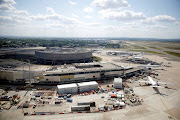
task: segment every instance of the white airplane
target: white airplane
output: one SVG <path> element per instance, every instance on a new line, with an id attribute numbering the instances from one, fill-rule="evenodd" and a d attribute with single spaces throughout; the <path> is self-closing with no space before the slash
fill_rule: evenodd
<path id="1" fill-rule="evenodd" d="M 163 62 L 162 62 L 158 65 L 153 65 L 149 64 L 145 65 L 139 65 L 136 67 L 142 67 L 140 68 L 144 67 L 143 68 L 153 69 L 151 68 L 161 67 Z"/>
<path id="2" fill-rule="evenodd" d="M 151 85 L 150 87 L 157 88 L 157 87 L 166 88 L 162 86 L 159 86 L 159 84 L 170 85 L 176 85 L 173 83 L 168 83 L 156 81 L 156 83 L 149 75 L 148 77 L 148 81 L 133 81 L 136 82 L 143 83 L 147 83 Z"/>

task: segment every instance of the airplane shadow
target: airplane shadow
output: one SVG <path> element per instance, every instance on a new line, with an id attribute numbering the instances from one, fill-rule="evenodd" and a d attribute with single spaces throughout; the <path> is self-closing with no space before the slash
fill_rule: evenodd
<path id="1" fill-rule="evenodd" d="M 157 92 L 153 94 L 158 94 L 164 96 L 168 96 L 168 95 L 160 92 L 158 88 L 152 88 Z"/>
<path id="2" fill-rule="evenodd" d="M 140 85 L 134 87 L 143 87 L 150 86 L 150 84 L 143 84 L 145 85 Z"/>

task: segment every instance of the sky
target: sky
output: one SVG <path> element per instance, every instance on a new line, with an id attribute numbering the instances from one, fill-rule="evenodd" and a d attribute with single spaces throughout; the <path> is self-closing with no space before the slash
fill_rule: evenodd
<path id="1" fill-rule="evenodd" d="M 141 38 L 158 38 L 173 39 L 180 38 L 180 0 L 0 0 L 0 36 L 17 36 L 40 37 L 118 37 Z"/>

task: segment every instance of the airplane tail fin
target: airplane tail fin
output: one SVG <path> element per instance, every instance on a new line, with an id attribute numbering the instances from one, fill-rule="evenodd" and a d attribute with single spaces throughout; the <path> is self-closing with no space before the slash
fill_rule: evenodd
<path id="1" fill-rule="evenodd" d="M 158 81 L 156 81 L 156 86 L 158 86 Z"/>
<path id="2" fill-rule="evenodd" d="M 161 61 L 160 66 L 162 66 L 163 62 L 162 63 Z"/>

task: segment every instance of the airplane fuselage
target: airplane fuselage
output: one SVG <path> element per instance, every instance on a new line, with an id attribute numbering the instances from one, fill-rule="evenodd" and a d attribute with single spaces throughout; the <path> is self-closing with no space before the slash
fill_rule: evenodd
<path id="1" fill-rule="evenodd" d="M 138 65 L 140 66 L 136 66 L 139 67 L 147 68 L 151 68 L 162 67 L 159 65 Z"/>
<path id="2" fill-rule="evenodd" d="M 157 86 L 156 82 L 149 76 L 148 77 L 149 83 L 153 86 Z"/>

